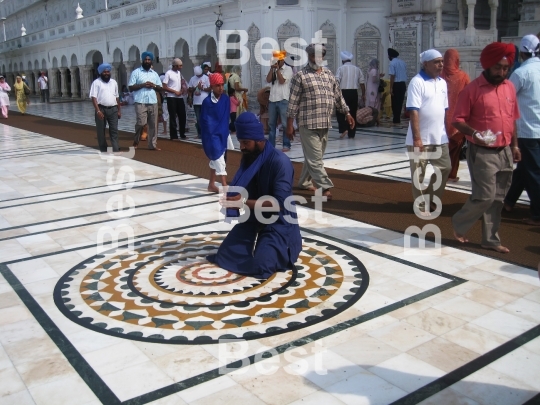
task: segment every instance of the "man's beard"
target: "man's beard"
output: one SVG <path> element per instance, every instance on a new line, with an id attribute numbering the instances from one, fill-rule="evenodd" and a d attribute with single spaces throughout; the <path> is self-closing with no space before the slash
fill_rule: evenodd
<path id="1" fill-rule="evenodd" d="M 484 75 L 486 79 L 490 84 L 497 85 L 501 84 L 505 79 L 505 77 L 503 76 L 491 76 L 489 69 L 487 69 L 484 71 Z"/>
<path id="2" fill-rule="evenodd" d="M 243 152 L 243 161 L 247 164 L 245 165 L 250 166 L 257 158 L 262 152 L 262 150 L 257 143 L 256 145 L 255 143 L 255 147 L 254 151 L 250 152 Z"/>
<path id="3" fill-rule="evenodd" d="M 110 75 L 106 76 L 104 75 L 100 75 L 102 80 L 102 81 L 106 82 L 106 83 L 110 81 L 111 78 Z"/>
<path id="4" fill-rule="evenodd" d="M 143 69 L 149 71 L 151 69 L 151 65 L 153 64 L 149 63 L 142 63 L 142 65 Z"/>

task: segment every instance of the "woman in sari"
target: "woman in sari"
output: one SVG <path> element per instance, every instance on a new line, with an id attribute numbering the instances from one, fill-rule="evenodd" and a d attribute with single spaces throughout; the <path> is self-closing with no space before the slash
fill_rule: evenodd
<path id="1" fill-rule="evenodd" d="M 5 80 L 4 76 L 0 76 L 0 103 L 2 115 L 2 117 L 6 119 L 8 118 L 8 114 L 10 102 L 8 92 L 12 90 L 11 89 L 7 82 Z"/>
<path id="2" fill-rule="evenodd" d="M 443 71 L 441 77 L 447 82 L 448 94 L 448 100 L 449 106 L 446 114 L 445 125 L 446 130 L 449 141 L 449 151 L 452 168 L 449 177 L 447 181 L 456 182 L 460 179 L 457 176 L 459 165 L 461 150 L 465 140 L 465 136 L 452 126 L 452 120 L 457 102 L 459 93 L 469 84 L 470 80 L 468 74 L 460 69 L 460 61 L 459 52 L 455 49 L 448 49 L 444 55 L 444 60 Z"/>
<path id="3" fill-rule="evenodd" d="M 378 110 L 381 108 L 380 103 L 379 82 L 380 84 L 379 63 L 378 59 L 372 59 L 369 65 L 368 70 L 366 91 L 367 95 L 366 102 L 366 107 L 372 107 Z"/>
<path id="4" fill-rule="evenodd" d="M 23 81 L 21 76 L 17 76 L 14 86 L 16 98 L 17 106 L 19 110 L 23 115 L 26 113 L 26 109 L 29 102 L 27 95 L 25 93 L 25 87 L 29 93 L 29 89 Z"/>

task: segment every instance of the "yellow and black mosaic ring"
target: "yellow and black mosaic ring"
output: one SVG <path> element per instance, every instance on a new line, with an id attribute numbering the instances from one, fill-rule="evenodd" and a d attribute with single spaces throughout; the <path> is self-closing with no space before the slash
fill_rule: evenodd
<path id="1" fill-rule="evenodd" d="M 368 277 L 365 268 L 358 259 L 341 249 L 318 240 L 303 238 L 303 248 L 294 270 L 276 273 L 266 281 L 232 273 L 206 261 L 206 255 L 215 252 L 225 236 L 226 232 L 195 233 L 155 238 L 136 243 L 134 252 L 124 253 L 120 249 L 90 258 L 71 269 L 60 279 L 55 288 L 54 297 L 57 307 L 72 321 L 95 331 L 115 336 L 142 341 L 178 344 L 197 344 L 216 343 L 221 339 L 255 339 L 284 333 L 306 327 L 330 318 L 354 304 L 367 289 Z"/>

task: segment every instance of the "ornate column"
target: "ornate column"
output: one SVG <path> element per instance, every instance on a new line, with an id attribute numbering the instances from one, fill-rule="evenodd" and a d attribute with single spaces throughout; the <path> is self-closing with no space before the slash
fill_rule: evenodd
<path id="1" fill-rule="evenodd" d="M 57 74 L 59 70 L 58 68 L 53 68 L 49 69 L 49 82 L 48 80 L 49 86 L 49 90 L 50 96 L 51 98 L 56 97 L 58 97 L 59 93 L 59 84 L 57 78 Z"/>
<path id="2" fill-rule="evenodd" d="M 127 81 L 126 86 L 129 82 L 133 68 L 134 62 L 128 61 L 127 61 L 125 65 L 126 71 L 126 75 Z M 119 90 L 121 90 L 120 88 Z"/>
<path id="3" fill-rule="evenodd" d="M 64 98 L 69 98 L 68 92 L 67 79 L 67 68 L 63 67 L 59 69 L 61 74 L 61 81 L 60 85 L 61 91 L 61 97 Z"/>
<path id="4" fill-rule="evenodd" d="M 434 5 L 436 9 L 436 31 L 441 32 L 443 31 L 442 20 L 442 0 L 434 0 Z"/>
<path id="5" fill-rule="evenodd" d="M 489 3 L 491 11 L 491 15 L 490 30 L 494 31 L 494 33 L 497 29 L 497 14 L 498 4 L 499 4 L 498 0 L 489 0 Z"/>
<path id="6" fill-rule="evenodd" d="M 78 77 L 79 74 L 78 69 L 79 71 L 78 66 L 72 66 L 71 68 L 70 66 L 71 76 L 71 89 L 72 93 L 71 97 L 74 98 L 80 98 L 80 95 L 78 89 L 79 82 Z"/>
<path id="7" fill-rule="evenodd" d="M 79 66 L 81 86 L 81 98 L 83 99 L 87 99 L 89 98 L 89 94 L 92 78 L 92 66 L 90 65 L 82 65 L 84 66 Z"/>
<path id="8" fill-rule="evenodd" d="M 457 5 L 459 17 L 458 18 L 458 22 L 459 26 L 458 28 L 459 30 L 463 30 L 465 29 L 464 20 L 463 4 L 463 0 L 457 0 Z"/>
<path id="9" fill-rule="evenodd" d="M 474 20 L 474 11 L 476 3 L 476 0 L 466 0 L 468 8 L 468 14 L 467 31 L 469 35 L 474 35 L 475 31 Z"/>
<path id="10" fill-rule="evenodd" d="M 115 62 L 111 64 L 112 66 L 111 76 L 118 84 L 120 86 L 119 70 L 120 62 Z"/>

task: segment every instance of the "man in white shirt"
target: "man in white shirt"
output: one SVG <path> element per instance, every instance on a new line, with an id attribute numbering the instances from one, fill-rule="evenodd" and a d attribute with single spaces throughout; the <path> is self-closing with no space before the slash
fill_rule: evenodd
<path id="1" fill-rule="evenodd" d="M 205 74 L 200 66 L 196 66 L 194 69 L 194 76 L 190 80 L 188 84 L 189 90 L 192 100 L 187 102 L 193 107 L 195 114 L 197 123 L 196 124 L 197 134 L 198 134 L 197 138 L 201 138 L 200 123 L 199 125 L 200 120 L 201 106 L 204 99 L 208 96 L 211 89 L 209 77 Z"/>
<path id="2" fill-rule="evenodd" d="M 293 75 L 292 69 L 285 64 L 286 51 L 274 51 L 273 56 L 274 60 L 265 80 L 272 85 L 270 86 L 269 107 L 269 142 L 275 147 L 276 130 L 277 126 L 278 114 L 281 119 L 282 126 L 285 130 L 287 119 L 287 113 L 289 98 L 289 90 L 290 80 Z M 291 143 L 284 131 L 283 142 L 283 147 L 282 151 L 286 152 L 290 151 Z"/>
<path id="3" fill-rule="evenodd" d="M 41 75 L 38 79 L 39 89 L 40 87 L 41 102 L 45 102 L 49 103 L 49 96 L 48 79 L 46 75 L 45 76 L 45 71 L 41 71 Z"/>
<path id="4" fill-rule="evenodd" d="M 121 110 L 117 82 L 112 78 L 110 73 L 112 69 L 111 65 L 105 63 L 98 66 L 98 73 L 100 76 L 91 84 L 90 94 L 95 110 L 95 118 L 98 142 L 99 147 L 101 152 L 107 152 L 107 143 L 105 134 L 107 122 L 109 126 L 109 134 L 111 141 L 113 152 L 119 152 L 118 139 L 118 121 L 121 117 Z"/>
<path id="5" fill-rule="evenodd" d="M 362 99 L 365 106 L 365 80 L 361 69 L 351 63 L 353 57 L 352 53 L 343 50 L 340 55 L 343 63 L 338 69 L 336 73 L 336 79 L 341 89 L 343 96 L 352 116 L 355 117 L 358 107 L 358 88 L 360 88 L 362 92 Z M 338 111 L 336 115 L 339 127 L 339 131 L 341 134 L 340 138 L 344 138 L 348 133 L 348 138 L 355 138 L 356 126 L 351 128 L 346 119 L 344 114 Z"/>
<path id="6" fill-rule="evenodd" d="M 431 49 L 420 54 L 422 69 L 409 83 L 406 107 L 410 114 L 410 121 L 406 141 L 407 149 L 409 157 L 412 180 L 412 191 L 414 202 L 415 212 L 423 216 L 431 216 L 430 210 L 440 210 L 442 197 L 451 168 L 451 161 L 449 156 L 448 139 L 445 128 L 445 115 L 448 108 L 448 95 L 446 81 L 440 78 L 443 66 L 443 57 L 437 50 Z M 423 183 L 428 162 L 432 165 L 435 170 L 426 188 Z"/>
<path id="7" fill-rule="evenodd" d="M 185 131 L 186 123 L 186 111 L 183 97 L 187 92 L 187 85 L 180 71 L 183 65 L 182 59 L 174 58 L 172 64 L 172 68 L 166 72 L 164 79 L 162 80 L 163 88 L 166 92 L 167 104 L 167 109 L 169 114 L 170 126 L 170 140 L 178 140 L 178 131 L 181 139 L 186 139 Z M 177 118 L 178 116 L 179 127 L 177 129 Z"/>

